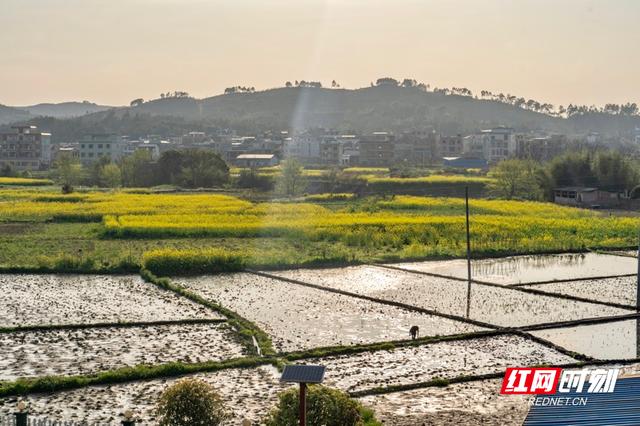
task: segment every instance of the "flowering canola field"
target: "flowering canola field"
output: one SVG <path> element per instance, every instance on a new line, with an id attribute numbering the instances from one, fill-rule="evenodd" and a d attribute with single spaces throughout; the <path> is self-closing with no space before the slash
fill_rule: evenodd
<path id="1" fill-rule="evenodd" d="M 101 222 L 102 238 L 116 239 L 211 238 L 289 238 L 307 241 L 339 242 L 349 247 L 371 248 L 388 247 L 402 257 L 443 256 L 457 256 L 465 251 L 464 200 L 457 198 L 438 198 L 403 196 L 379 199 L 352 200 L 335 210 L 324 204 L 302 203 L 253 203 L 230 195 L 212 194 L 171 194 L 103 193 L 93 192 L 64 195 L 34 191 L 8 191 L 0 191 L 0 221 L 71 222 Z M 471 227 L 473 250 L 482 253 L 520 253 L 607 247 L 627 247 L 634 245 L 639 222 L 636 218 L 607 217 L 596 212 L 559 206 L 548 203 L 492 200 L 471 200 Z"/>

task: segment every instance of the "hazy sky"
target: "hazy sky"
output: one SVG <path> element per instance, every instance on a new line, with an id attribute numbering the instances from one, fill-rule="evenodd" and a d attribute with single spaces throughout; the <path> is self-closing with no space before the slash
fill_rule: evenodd
<path id="1" fill-rule="evenodd" d="M 437 87 L 464 87 L 506 92 L 556 104 L 640 101 L 640 0 L 171 0 L 0 0 L 0 103 L 14 105 L 71 100 L 89 100 L 106 104 L 124 104 L 137 97 L 151 99 L 166 91 L 183 90 L 199 98 L 219 94 L 226 86 L 247 85 L 260 89 L 281 86 L 287 80 L 319 80 L 326 84 L 335 79 L 346 88 L 362 87 L 381 76 L 410 77 Z"/>

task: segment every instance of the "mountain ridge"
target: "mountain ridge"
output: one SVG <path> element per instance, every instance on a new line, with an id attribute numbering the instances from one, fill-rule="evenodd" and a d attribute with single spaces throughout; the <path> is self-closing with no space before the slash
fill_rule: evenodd
<path id="1" fill-rule="evenodd" d="M 443 134 L 467 134 L 489 127 L 508 126 L 522 132 L 537 131 L 545 133 L 585 134 L 591 132 L 601 132 L 612 136 L 628 134 L 640 125 L 640 117 L 616 115 L 592 112 L 566 118 L 529 110 L 496 100 L 480 99 L 473 97 L 422 90 L 415 87 L 376 86 L 357 89 L 337 89 L 302 87 L 275 88 L 257 92 L 222 94 L 200 99 L 184 96 L 153 99 L 135 106 L 111 107 L 72 118 L 37 117 L 14 111 L 22 120 L 58 134 L 62 140 L 74 140 L 88 132 L 111 132 L 133 136 L 152 134 L 175 136 L 186 130 L 204 130 L 214 128 L 231 128 L 248 134 L 265 130 L 302 129 L 321 127 L 347 132 L 400 131 L 419 129 L 433 129 Z"/>

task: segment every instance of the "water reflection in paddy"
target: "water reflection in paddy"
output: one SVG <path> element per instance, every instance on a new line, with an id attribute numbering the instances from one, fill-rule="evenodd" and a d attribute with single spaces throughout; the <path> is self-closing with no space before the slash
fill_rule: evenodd
<path id="1" fill-rule="evenodd" d="M 472 261 L 472 275 L 474 279 L 502 284 L 513 284 L 542 281 L 561 280 L 628 274 L 635 273 L 637 268 L 637 260 L 633 258 L 613 255 L 593 253 L 574 254 L 514 256 L 505 258 L 476 260 Z M 432 273 L 461 278 L 467 278 L 467 269 L 466 260 L 460 259 L 449 261 L 434 261 L 396 264 L 396 266 L 406 269 Z"/>
<path id="2" fill-rule="evenodd" d="M 630 320 L 566 328 L 551 329 L 532 332 L 536 336 L 549 340 L 567 349 L 600 359 L 621 359 L 640 358 L 640 345 L 638 339 L 640 327 L 640 320 Z"/>

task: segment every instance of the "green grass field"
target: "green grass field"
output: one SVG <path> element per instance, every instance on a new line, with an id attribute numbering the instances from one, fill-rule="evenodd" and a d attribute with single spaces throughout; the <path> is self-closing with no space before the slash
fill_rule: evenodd
<path id="1" fill-rule="evenodd" d="M 276 268 L 301 265 L 336 264 L 392 260 L 463 257 L 465 252 L 464 203 L 462 199 L 401 196 L 360 198 L 319 196 L 306 198 L 305 202 L 277 202 L 255 203 L 232 196 L 215 194 L 152 194 L 121 192 L 87 192 L 64 195 L 50 191 L 31 188 L 0 190 L 0 268 L 41 268 L 71 270 L 108 270 L 133 269 L 142 265 L 144 256 L 151 262 L 161 255 L 174 260 L 184 258 L 184 264 L 174 268 L 201 270 L 204 265 L 221 261 L 211 253 L 225 253 L 246 267 Z M 626 217 L 609 217 L 597 212 L 563 207 L 547 203 L 489 200 L 471 200 L 471 229 L 473 254 L 477 257 L 530 253 L 573 251 L 601 248 L 623 248 L 635 245 L 639 219 Z"/>

